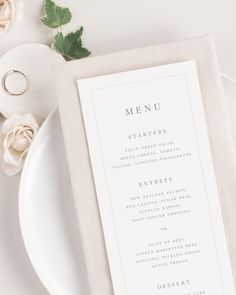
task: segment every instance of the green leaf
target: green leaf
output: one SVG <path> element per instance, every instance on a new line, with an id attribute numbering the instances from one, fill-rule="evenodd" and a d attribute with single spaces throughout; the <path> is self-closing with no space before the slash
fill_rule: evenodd
<path id="1" fill-rule="evenodd" d="M 66 24 L 70 22 L 72 16 L 70 10 L 67 8 L 63 8 L 58 6 L 51 0 L 45 0 L 44 8 L 45 12 L 44 16 L 41 19 L 42 22 L 47 26 L 54 29 Z"/>
<path id="2" fill-rule="evenodd" d="M 83 31 L 83 27 L 79 27 L 81 28 L 79 29 L 74 32 L 72 32 L 65 36 L 61 33 L 63 32 L 58 32 L 56 36 L 55 35 L 55 40 L 52 46 L 57 52 L 64 56 L 65 59 L 68 60 L 84 58 L 90 55 L 91 53 L 90 51 L 82 46 L 82 42 L 81 38 Z"/>

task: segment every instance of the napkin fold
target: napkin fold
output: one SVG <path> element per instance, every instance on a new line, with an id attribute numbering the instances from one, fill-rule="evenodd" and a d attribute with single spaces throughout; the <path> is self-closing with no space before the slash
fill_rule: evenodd
<path id="1" fill-rule="evenodd" d="M 91 295 L 112 295 L 113 293 L 103 234 L 94 185 L 81 109 L 76 81 L 78 79 L 119 72 L 190 60 L 196 60 L 206 119 L 218 189 L 220 197 L 225 228 L 228 245 L 234 277 L 236 280 L 236 159 L 231 136 L 229 123 L 226 113 L 225 100 L 222 87 L 214 42 L 212 36 L 206 36 L 187 40 L 113 53 L 101 56 L 97 56 L 58 65 L 55 69 L 55 80 L 59 109 L 72 184 L 75 204 L 77 212 L 79 229 L 78 235 L 81 235 L 87 281 Z"/>

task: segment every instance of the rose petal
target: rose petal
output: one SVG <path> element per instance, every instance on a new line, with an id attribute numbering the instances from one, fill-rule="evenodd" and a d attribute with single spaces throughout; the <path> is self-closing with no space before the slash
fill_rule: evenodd
<path id="1" fill-rule="evenodd" d="M 39 127 L 37 121 L 33 115 L 29 113 L 22 115 L 14 115 L 7 119 L 4 123 L 2 129 L 3 134 L 5 135 L 9 132 L 14 128 L 16 127 L 20 128 L 19 126 L 26 128 L 32 129 L 33 131 L 37 131 Z"/>
<path id="2" fill-rule="evenodd" d="M 23 163 L 19 166 L 17 167 L 12 165 L 6 164 L 4 161 L 2 164 L 2 169 L 4 170 L 5 174 L 9 176 L 13 176 L 17 174 L 21 171 L 23 167 Z"/>
<path id="3" fill-rule="evenodd" d="M 4 149 L 8 149 L 11 145 L 14 140 L 14 136 L 13 132 L 9 132 L 11 133 L 8 133 L 3 142 Z"/>
<path id="4" fill-rule="evenodd" d="M 3 157 L 4 161 L 8 164 L 13 164 L 11 165 L 18 166 L 20 164 L 21 158 L 21 154 L 23 153 L 14 150 L 11 148 L 10 148 L 4 152 Z"/>
<path id="5" fill-rule="evenodd" d="M 25 151 L 29 147 L 31 143 L 31 139 L 29 139 L 22 134 L 18 134 L 12 143 L 11 146 L 14 150 L 21 152 Z"/>
<path id="6" fill-rule="evenodd" d="M 11 2 L 9 1 L 4 1 L 4 3 L 1 8 L 0 13 L 0 21 L 6 21 L 10 22 L 12 18 L 12 9 Z"/>
<path id="7" fill-rule="evenodd" d="M 0 26 L 5 27 L 7 26 L 10 20 L 0 20 Z"/>
<path id="8" fill-rule="evenodd" d="M 37 121 L 35 117 L 31 114 L 29 113 L 27 113 L 23 115 L 21 119 L 21 122 L 20 122 L 22 125 L 31 127 L 34 130 L 38 130 L 39 126 Z"/>
<path id="9" fill-rule="evenodd" d="M 28 135 L 22 134 L 25 136 L 23 136 L 26 140 L 27 138 L 27 140 L 30 146 L 30 144 L 31 144 L 33 140 L 31 136 L 30 138 Z"/>
<path id="10" fill-rule="evenodd" d="M 5 135 L 11 131 L 12 129 L 18 125 L 21 117 L 20 115 L 13 115 L 4 122 L 2 127 L 2 131 L 3 135 Z"/>
<path id="11" fill-rule="evenodd" d="M 33 134 L 32 130 L 23 130 L 23 132 L 22 132 L 25 137 L 29 140 L 32 141 L 33 135 Z"/>
<path id="12" fill-rule="evenodd" d="M 23 151 L 21 155 L 20 160 L 22 163 L 24 161 L 29 150 L 29 147 L 27 148 Z"/>

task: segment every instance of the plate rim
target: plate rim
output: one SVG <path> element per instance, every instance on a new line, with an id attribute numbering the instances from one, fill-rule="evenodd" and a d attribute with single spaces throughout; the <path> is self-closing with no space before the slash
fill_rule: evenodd
<path id="1" fill-rule="evenodd" d="M 31 156 L 34 150 L 34 146 L 36 146 L 41 137 L 41 135 L 53 119 L 55 116 L 59 116 L 59 113 L 57 108 L 53 110 L 45 120 L 41 126 L 32 143 L 29 150 L 24 163 L 24 166 L 21 173 L 19 186 L 18 199 L 18 214 L 20 229 L 24 246 L 28 256 L 30 262 L 37 276 L 49 294 L 58 294 L 58 290 L 57 289 L 56 291 L 54 286 L 44 273 L 38 266 L 38 265 L 34 263 L 34 258 L 31 257 L 34 255 L 32 255 L 30 247 L 27 242 L 27 238 L 25 232 L 23 228 L 25 223 L 22 206 L 23 200 L 22 202 L 23 196 L 23 189 L 28 166 L 30 162 Z"/>

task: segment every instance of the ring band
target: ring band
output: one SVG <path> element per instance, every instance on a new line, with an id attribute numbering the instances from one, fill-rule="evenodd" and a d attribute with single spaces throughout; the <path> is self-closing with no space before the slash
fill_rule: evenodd
<path id="1" fill-rule="evenodd" d="M 28 87 L 28 79 L 26 75 L 22 72 L 18 70 L 13 69 L 13 70 L 8 71 L 2 78 L 1 83 L 3 89 L 8 95 L 13 96 L 20 96 L 24 94 L 27 91 Z M 7 78 L 13 74 L 18 74 L 22 76 L 25 79 L 26 83 L 26 88 L 19 92 L 13 92 L 9 90 L 6 84 Z"/>

